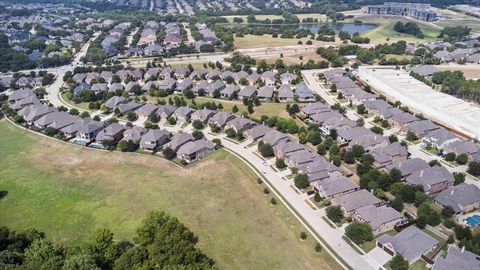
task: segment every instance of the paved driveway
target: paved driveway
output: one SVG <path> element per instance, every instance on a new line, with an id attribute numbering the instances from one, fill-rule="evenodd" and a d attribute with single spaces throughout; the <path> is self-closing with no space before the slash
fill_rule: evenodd
<path id="1" fill-rule="evenodd" d="M 375 260 L 375 261 L 384 265 L 389 261 L 391 260 L 392 256 L 387 253 L 380 248 L 378 247 L 376 247 L 367 254 Z"/>

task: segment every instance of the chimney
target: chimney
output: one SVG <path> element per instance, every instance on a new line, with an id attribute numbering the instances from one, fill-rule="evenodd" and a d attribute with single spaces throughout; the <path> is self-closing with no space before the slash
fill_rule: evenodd
<path id="1" fill-rule="evenodd" d="M 423 176 L 424 170 L 421 170 L 420 175 L 421 178 Z"/>
<path id="2" fill-rule="evenodd" d="M 465 246 L 463 246 L 461 250 L 461 253 L 464 253 L 465 250 Z"/>
<path id="3" fill-rule="evenodd" d="M 452 189 L 450 192 L 451 197 L 454 193 L 456 191 Z"/>

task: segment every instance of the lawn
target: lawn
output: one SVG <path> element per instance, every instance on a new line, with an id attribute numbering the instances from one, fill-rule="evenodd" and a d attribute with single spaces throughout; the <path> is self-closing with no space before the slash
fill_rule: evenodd
<path id="1" fill-rule="evenodd" d="M 298 41 L 301 40 L 304 46 L 306 43 L 309 39 L 307 38 L 297 39 L 293 38 L 289 39 L 285 38 L 274 38 L 270 35 L 256 36 L 258 35 L 247 35 L 243 37 L 235 37 L 234 44 L 237 49 L 260 48 L 269 47 L 274 47 L 291 46 L 298 45 Z M 312 40 L 312 46 L 317 46 L 321 43 L 324 44 L 327 42 L 323 42 Z M 331 42 L 328 44 L 336 44 Z"/>
<path id="2" fill-rule="evenodd" d="M 418 39 L 416 36 L 399 33 L 393 30 L 395 22 L 391 22 L 387 24 L 382 24 L 373 29 L 370 30 L 362 35 L 362 36 L 370 38 L 371 43 L 383 43 L 387 42 L 386 38 L 389 38 L 389 42 L 395 42 L 400 40 L 404 40 L 408 42 L 426 42 L 436 40 L 438 35 L 440 31 L 434 27 L 423 24 L 418 24 L 425 37 L 422 39 Z"/>
<path id="3" fill-rule="evenodd" d="M 0 201 L 0 226 L 7 226 L 19 230 L 33 227 L 45 232 L 48 237 L 68 243 L 81 241 L 96 228 L 106 227 L 114 232 L 117 240 L 131 239 L 137 226 L 149 210 L 163 210 L 178 218 L 199 237 L 199 247 L 216 261 L 219 268 L 242 269 L 340 269 L 324 251 L 318 254 L 313 251 L 314 243 L 311 236 L 304 243 L 298 240 L 300 232 L 305 230 L 286 208 L 279 204 L 273 207 L 269 205 L 271 196 L 262 196 L 263 186 L 255 183 L 256 175 L 239 160 L 224 151 L 219 151 L 202 161 L 183 169 L 160 158 L 147 155 L 100 151 L 58 142 L 25 132 L 3 120 L 0 125 L 0 190 L 9 192 Z"/>
<path id="4" fill-rule="evenodd" d="M 67 92 L 65 92 L 61 94 L 61 96 L 64 102 L 65 102 L 76 108 L 78 108 L 87 111 L 95 111 L 90 109 L 89 108 L 89 102 L 85 102 L 75 103 L 67 98 Z"/>

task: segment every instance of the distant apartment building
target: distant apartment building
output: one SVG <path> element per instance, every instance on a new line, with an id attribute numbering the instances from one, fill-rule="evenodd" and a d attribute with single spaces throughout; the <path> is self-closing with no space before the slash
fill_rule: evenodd
<path id="1" fill-rule="evenodd" d="M 383 14 L 394 15 L 407 16 L 418 20 L 427 21 L 434 21 L 438 19 L 437 14 L 430 9 L 431 8 L 430 4 L 410 3 L 386 2 L 382 5 L 370 5 L 364 10 L 369 14 Z"/>

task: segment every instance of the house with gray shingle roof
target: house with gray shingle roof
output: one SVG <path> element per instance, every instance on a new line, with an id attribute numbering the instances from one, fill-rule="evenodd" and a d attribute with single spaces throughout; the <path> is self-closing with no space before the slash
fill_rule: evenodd
<path id="1" fill-rule="evenodd" d="M 480 255 L 473 253 L 462 248 L 457 247 L 457 246 L 453 244 L 449 246 L 447 253 L 445 257 L 441 256 L 437 256 L 433 265 L 432 270 L 465 270 L 480 269 Z"/>
<path id="2" fill-rule="evenodd" d="M 143 105 L 138 103 L 132 102 L 128 102 L 126 103 L 122 103 L 117 106 L 120 112 L 120 114 L 125 114 L 131 111 L 133 111 L 142 106 Z"/>
<path id="3" fill-rule="evenodd" d="M 260 139 L 263 143 L 268 144 L 269 144 L 273 147 L 283 142 L 287 142 L 291 141 L 290 137 L 287 135 L 281 132 L 272 129 L 272 130 L 268 132 Z"/>
<path id="4" fill-rule="evenodd" d="M 205 139 L 199 139 L 201 140 L 191 141 L 184 144 L 178 149 L 177 154 L 178 157 L 188 163 L 198 160 L 204 157 L 215 149 L 215 145 L 211 142 Z"/>
<path id="5" fill-rule="evenodd" d="M 344 116 L 337 111 L 330 110 L 332 111 L 319 112 L 311 115 L 310 114 L 310 119 L 314 122 L 319 124 L 323 124 L 326 120 L 333 118 L 340 118 Z"/>
<path id="6" fill-rule="evenodd" d="M 257 89 L 253 86 L 244 86 L 238 93 L 238 98 L 241 99 L 246 98 L 250 98 L 254 97 L 257 93 Z"/>
<path id="7" fill-rule="evenodd" d="M 260 88 L 257 93 L 257 98 L 258 96 L 259 100 L 266 101 L 268 101 L 272 99 L 274 91 L 274 89 L 273 87 L 265 86 L 261 88 Z"/>
<path id="8" fill-rule="evenodd" d="M 30 96 L 35 96 L 35 95 L 32 89 L 26 88 L 27 89 L 16 90 L 11 93 L 8 97 L 8 101 L 11 105 Z"/>
<path id="9" fill-rule="evenodd" d="M 377 207 L 385 204 L 384 202 L 363 188 L 359 190 L 338 196 L 332 199 L 332 203 L 335 205 L 339 205 L 344 211 L 346 216 L 351 216 L 354 212 L 356 210 L 362 207 L 368 206 L 372 205 Z"/>
<path id="10" fill-rule="evenodd" d="M 320 128 L 321 132 L 325 135 L 327 136 L 330 134 L 331 130 L 335 130 L 338 132 L 336 133 L 356 127 L 356 122 L 342 115 L 339 117 L 333 117 L 328 119 L 323 122 Z"/>
<path id="11" fill-rule="evenodd" d="M 296 151 L 286 156 L 285 157 L 285 161 L 288 166 L 291 167 L 299 168 L 299 170 L 301 170 L 309 164 L 320 158 L 319 154 L 314 154 L 307 150 L 299 150 L 301 151 Z"/>
<path id="12" fill-rule="evenodd" d="M 296 79 L 297 76 L 291 73 L 287 72 L 280 75 L 280 80 L 283 85 L 287 85 L 292 83 L 292 81 Z"/>
<path id="13" fill-rule="evenodd" d="M 420 140 L 422 141 L 421 145 L 424 146 L 431 144 L 431 146 L 438 149 L 442 149 L 447 145 L 456 141 L 461 141 L 461 139 L 457 137 L 452 133 L 449 131 L 445 129 L 441 128 L 442 129 L 435 130 L 430 132 Z"/>
<path id="14" fill-rule="evenodd" d="M 20 110 L 19 110 L 17 114 L 23 118 L 28 124 L 32 124 L 38 119 L 43 116 L 57 111 L 57 109 L 53 107 L 48 107 L 40 104 L 36 104 L 34 105 L 30 105 L 25 107 Z"/>
<path id="15" fill-rule="evenodd" d="M 260 80 L 261 76 L 260 74 L 254 72 L 254 73 L 251 74 L 246 77 L 246 78 L 250 85 L 254 85 L 256 83 Z"/>
<path id="16" fill-rule="evenodd" d="M 413 173 L 414 172 L 424 169 L 429 168 L 429 166 L 423 159 L 415 158 L 413 159 L 409 159 L 402 161 L 397 162 L 392 164 L 385 167 L 385 170 L 388 172 L 395 168 L 399 170 L 400 170 L 402 178 L 407 177 Z"/>
<path id="17" fill-rule="evenodd" d="M 189 89 L 193 87 L 193 82 L 190 78 L 186 78 L 176 83 L 176 87 L 175 91 L 177 92 L 181 92 L 187 89 Z"/>
<path id="18" fill-rule="evenodd" d="M 148 117 L 158 109 L 158 106 L 148 103 L 147 103 L 135 110 L 135 114 L 139 117 Z"/>
<path id="19" fill-rule="evenodd" d="M 456 154 L 457 155 L 462 154 L 466 154 L 471 158 L 472 155 L 480 152 L 480 146 L 477 144 L 471 141 L 458 140 L 450 143 L 444 146 L 443 151 L 444 153 L 448 153 L 452 152 Z"/>
<path id="20" fill-rule="evenodd" d="M 73 123 L 76 119 L 77 118 L 65 112 L 60 112 L 56 111 L 56 112 L 49 113 L 45 115 L 44 115 L 35 121 L 34 120 L 34 125 L 37 127 L 41 128 L 45 128 L 55 122 L 56 126 L 57 127 L 52 127 L 58 129 L 62 127 L 64 127 L 63 123 L 68 124 L 68 123 L 73 124 Z"/>
<path id="21" fill-rule="evenodd" d="M 226 85 L 226 87 L 222 90 L 220 92 L 222 98 L 230 98 L 232 95 L 240 90 L 240 87 L 237 85 Z"/>
<path id="22" fill-rule="evenodd" d="M 290 86 L 291 85 L 283 85 L 279 87 L 277 95 L 279 102 L 293 102 L 294 100 L 294 93 Z"/>
<path id="23" fill-rule="evenodd" d="M 452 186 L 446 189 L 441 192 L 434 198 L 434 202 L 441 207 L 445 207 L 450 206 L 455 212 L 457 214 L 464 212 L 467 212 L 480 207 L 480 189 L 476 185 L 472 184 L 463 183 L 456 186 Z"/>
<path id="24" fill-rule="evenodd" d="M 266 71 L 261 75 L 261 79 L 265 84 L 266 86 L 270 86 L 270 87 L 274 85 L 276 81 L 276 73 L 272 71 Z"/>
<path id="25" fill-rule="evenodd" d="M 312 182 L 331 177 L 332 178 L 337 178 L 343 175 L 341 169 L 330 162 L 328 162 L 324 157 L 320 156 L 312 162 L 308 164 L 304 167 L 299 169 L 300 171 L 306 173 L 309 177 L 310 182 Z"/>
<path id="26" fill-rule="evenodd" d="M 170 141 L 170 142 L 165 145 L 165 148 L 170 148 L 174 151 L 177 152 L 181 146 L 187 143 L 195 140 L 195 139 L 192 134 L 181 132 L 180 132 L 175 135 L 174 135 Z"/>
<path id="27" fill-rule="evenodd" d="M 254 126 L 255 124 L 256 123 L 251 120 L 243 117 L 235 117 L 235 118 L 231 120 L 226 123 L 225 128 L 226 129 L 232 128 L 236 132 L 242 132 Z"/>
<path id="28" fill-rule="evenodd" d="M 377 240 L 377 245 L 383 249 L 389 251 L 388 253 L 394 256 L 398 254 L 402 255 L 411 265 L 422 257 L 421 256 L 427 253 L 435 248 L 439 242 L 434 238 L 421 230 L 415 226 L 411 226 L 399 233 L 393 236 L 386 234 L 380 236 Z"/>
<path id="29" fill-rule="evenodd" d="M 338 177 L 330 177 L 326 179 L 314 182 L 313 186 L 316 191 L 323 197 L 329 198 L 333 198 L 359 190 L 361 188 L 356 184 L 351 181 L 351 180 L 344 176 Z"/>
<path id="30" fill-rule="evenodd" d="M 406 148 L 399 143 L 395 142 L 384 147 L 377 148 L 372 150 L 371 154 L 374 158 L 374 164 L 376 168 L 382 168 L 393 163 L 406 160 L 408 157 L 408 152 Z"/>
<path id="31" fill-rule="evenodd" d="M 290 141 L 292 142 L 283 142 L 279 144 L 274 147 L 276 157 L 282 158 L 293 153 L 297 151 L 305 150 L 305 147 L 301 144 L 295 141 Z"/>
<path id="32" fill-rule="evenodd" d="M 208 120 L 209 125 L 215 125 L 221 128 L 222 128 L 225 126 L 228 121 L 232 120 L 235 116 L 231 113 L 227 112 L 223 112 L 219 111 Z"/>
<path id="33" fill-rule="evenodd" d="M 301 108 L 301 112 L 306 115 L 309 116 L 318 113 L 328 112 L 332 111 L 330 107 L 327 105 L 321 102 L 316 102 L 314 103 L 310 103 L 307 105 Z"/>
<path id="34" fill-rule="evenodd" d="M 114 93 L 118 92 L 122 93 L 124 89 L 124 85 L 120 83 L 112 83 L 110 86 L 108 91 L 110 92 L 114 92 Z"/>
<path id="35" fill-rule="evenodd" d="M 390 117 L 389 122 L 390 122 L 395 126 L 400 127 L 398 128 L 404 129 L 408 124 L 420 120 L 412 114 L 404 112 L 400 112 L 402 113 L 395 114 Z"/>
<path id="36" fill-rule="evenodd" d="M 407 124 L 408 125 L 404 128 L 413 132 L 414 132 L 418 139 L 423 137 L 430 132 L 440 129 L 440 127 L 429 120 L 418 120 L 420 121 L 415 121 L 411 123 Z"/>
<path id="37" fill-rule="evenodd" d="M 389 143 L 387 139 L 383 136 L 372 132 L 371 134 L 367 134 L 362 136 L 353 138 L 348 147 L 351 148 L 353 144 L 354 145 L 361 145 L 367 153 L 372 151 L 376 149 L 383 148 L 389 145 Z"/>
<path id="38" fill-rule="evenodd" d="M 261 138 L 267 133 L 271 131 L 272 131 L 272 129 L 266 126 L 262 125 L 257 125 L 250 129 L 246 130 L 243 132 L 243 136 L 248 140 L 251 141 L 255 141 Z"/>
<path id="39" fill-rule="evenodd" d="M 146 128 L 138 126 L 134 126 L 131 128 L 127 129 L 124 131 L 122 140 L 125 141 L 133 141 L 134 143 L 138 143 L 143 135 L 148 131 Z"/>
<path id="40" fill-rule="evenodd" d="M 114 142 L 118 141 L 123 138 L 123 134 L 125 130 L 125 126 L 121 124 L 117 123 L 112 123 L 112 124 L 104 128 L 96 135 L 95 140 L 96 141 L 101 143 L 103 141 L 110 141 Z"/>
<path id="41" fill-rule="evenodd" d="M 180 122 L 184 122 L 189 121 L 194 111 L 192 108 L 186 107 L 179 107 L 174 111 L 173 116 L 176 120 Z"/>
<path id="42" fill-rule="evenodd" d="M 200 110 L 196 110 L 196 111 L 192 113 L 191 118 L 192 121 L 198 120 L 205 124 L 206 123 L 207 123 L 210 118 L 217 112 L 206 108 L 204 108 Z"/>
<path id="43" fill-rule="evenodd" d="M 76 139 L 79 140 L 86 142 L 90 142 L 94 140 L 99 132 L 106 126 L 106 124 L 102 122 L 92 120 L 88 119 L 91 121 L 81 121 L 77 131 L 76 134 Z"/>
<path id="44" fill-rule="evenodd" d="M 121 104 L 127 103 L 128 101 L 125 97 L 121 96 L 113 96 L 105 102 L 105 105 L 111 110 L 112 110 Z"/>
<path id="45" fill-rule="evenodd" d="M 109 87 L 108 87 L 107 83 L 96 83 L 95 85 L 94 83 L 90 89 L 92 91 L 97 94 L 100 92 L 104 91 L 108 91 Z"/>
<path id="46" fill-rule="evenodd" d="M 406 177 L 406 183 L 413 185 L 420 185 L 423 187 L 426 194 L 434 194 L 442 191 L 454 184 L 454 178 L 452 174 L 445 167 L 441 166 L 434 166 L 427 168 L 423 169 L 413 172 L 410 176 Z"/>
<path id="47" fill-rule="evenodd" d="M 304 83 L 300 83 L 296 88 L 296 93 L 298 97 L 298 101 L 303 102 L 314 101 L 315 99 L 315 95 L 314 97 L 313 93 L 309 87 Z"/>
<path id="48" fill-rule="evenodd" d="M 176 109 L 176 107 L 172 105 L 167 104 L 165 105 L 159 105 L 157 110 L 156 112 L 159 117 L 163 119 L 166 119 L 171 116 Z"/>
<path id="49" fill-rule="evenodd" d="M 353 220 L 354 220 L 368 224 L 372 228 L 372 232 L 376 235 L 392 230 L 397 225 L 403 224 L 406 220 L 406 218 L 394 209 L 388 206 L 384 205 L 376 207 L 376 206 L 371 205 L 356 209 L 352 216 Z"/>
<path id="50" fill-rule="evenodd" d="M 152 151 L 157 149 L 164 145 L 166 143 L 167 143 L 171 135 L 167 130 L 161 129 L 151 129 L 141 137 L 140 142 L 140 146 L 142 149 Z"/>
<path id="51" fill-rule="evenodd" d="M 19 100 L 13 104 L 10 105 L 10 109 L 11 108 L 18 111 L 19 110 L 31 105 L 41 105 L 41 103 L 39 99 L 38 99 L 36 95 L 32 95 L 20 100 Z"/>

